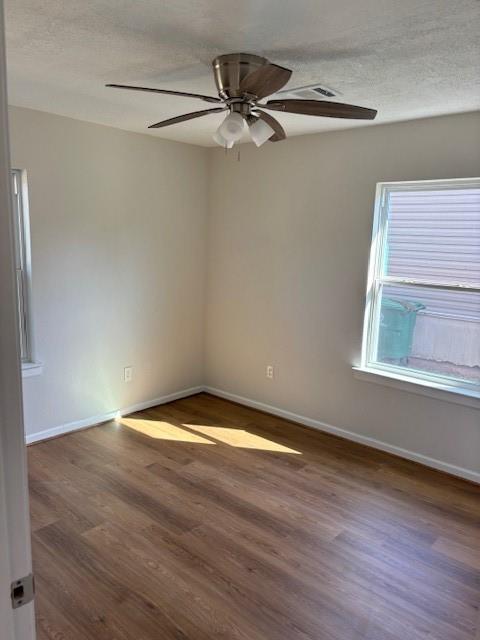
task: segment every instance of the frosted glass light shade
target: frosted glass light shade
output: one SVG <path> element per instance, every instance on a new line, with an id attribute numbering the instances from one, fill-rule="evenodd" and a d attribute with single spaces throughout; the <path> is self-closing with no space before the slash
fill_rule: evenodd
<path id="1" fill-rule="evenodd" d="M 234 143 L 234 141 L 228 141 L 220 134 L 218 130 L 214 133 L 213 138 L 213 140 L 221 147 L 229 149 L 233 147 Z"/>
<path id="2" fill-rule="evenodd" d="M 217 131 L 223 138 L 229 142 L 234 142 L 238 140 L 242 135 L 244 127 L 244 120 L 241 114 L 234 112 L 230 112 L 224 120 L 220 126 Z"/>
<path id="3" fill-rule="evenodd" d="M 252 139 L 258 148 L 268 140 L 268 139 L 274 135 L 275 131 L 265 122 L 262 119 L 258 118 L 253 124 L 249 125 L 249 129 Z"/>

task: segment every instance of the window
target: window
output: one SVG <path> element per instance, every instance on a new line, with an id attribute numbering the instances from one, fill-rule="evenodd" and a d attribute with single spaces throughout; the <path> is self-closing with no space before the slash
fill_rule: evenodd
<path id="1" fill-rule="evenodd" d="M 28 208 L 25 173 L 19 170 L 12 170 L 12 183 L 14 226 L 16 281 L 18 296 L 18 305 L 19 329 L 22 363 L 27 363 L 32 360 L 31 345 L 31 335 L 29 323 L 30 264 L 29 228 L 28 223 Z"/>
<path id="2" fill-rule="evenodd" d="M 470 395 L 480 394 L 480 179 L 465 179 L 400 183 L 378 184 L 370 261 L 361 368 L 374 373 L 381 373 Z"/>

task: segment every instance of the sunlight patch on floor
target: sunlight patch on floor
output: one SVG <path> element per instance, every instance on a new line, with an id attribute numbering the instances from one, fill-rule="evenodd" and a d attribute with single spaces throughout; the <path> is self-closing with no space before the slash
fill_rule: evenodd
<path id="1" fill-rule="evenodd" d="M 185 423 L 183 426 L 219 441 L 234 447 L 244 448 L 301 455 L 301 452 L 297 451 L 275 442 L 241 429 L 191 424 Z"/>
<path id="2" fill-rule="evenodd" d="M 116 421 L 127 427 L 152 438 L 157 439 L 181 442 L 208 444 L 215 444 L 215 443 L 199 435 L 186 430 L 164 421 L 146 420 L 122 417 Z"/>

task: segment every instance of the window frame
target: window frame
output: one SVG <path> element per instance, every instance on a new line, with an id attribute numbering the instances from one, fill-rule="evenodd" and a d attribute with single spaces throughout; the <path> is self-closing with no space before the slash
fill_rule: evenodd
<path id="1" fill-rule="evenodd" d="M 376 362 L 375 355 L 378 339 L 382 285 L 405 285 L 413 287 L 434 288 L 480 293 L 480 283 L 476 286 L 459 283 L 442 283 L 384 275 L 387 240 L 388 206 L 388 194 L 398 191 L 480 188 L 480 178 L 455 179 L 390 182 L 379 182 L 376 187 L 373 225 L 368 275 L 362 342 L 362 350 L 360 370 L 372 374 L 378 374 L 432 387 L 476 397 L 480 397 L 480 384 L 450 377 L 400 366 L 393 364 Z"/>
<path id="2" fill-rule="evenodd" d="M 13 222 L 15 242 L 15 263 L 16 285 L 18 297 L 19 326 L 22 368 L 26 371 L 26 375 L 32 375 L 33 353 L 33 342 L 31 316 L 31 257 L 27 178 L 25 170 L 11 168 L 13 209 L 14 218 Z"/>

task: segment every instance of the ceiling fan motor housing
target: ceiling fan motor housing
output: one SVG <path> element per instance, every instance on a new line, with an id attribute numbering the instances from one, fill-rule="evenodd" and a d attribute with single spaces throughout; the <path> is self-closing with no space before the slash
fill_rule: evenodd
<path id="1" fill-rule="evenodd" d="M 244 78 L 269 62 L 264 57 L 243 53 L 232 54 L 222 55 L 214 59 L 212 63 L 215 81 L 220 97 L 226 100 L 233 98 L 243 98 L 244 92 L 240 91 L 240 84 Z"/>

